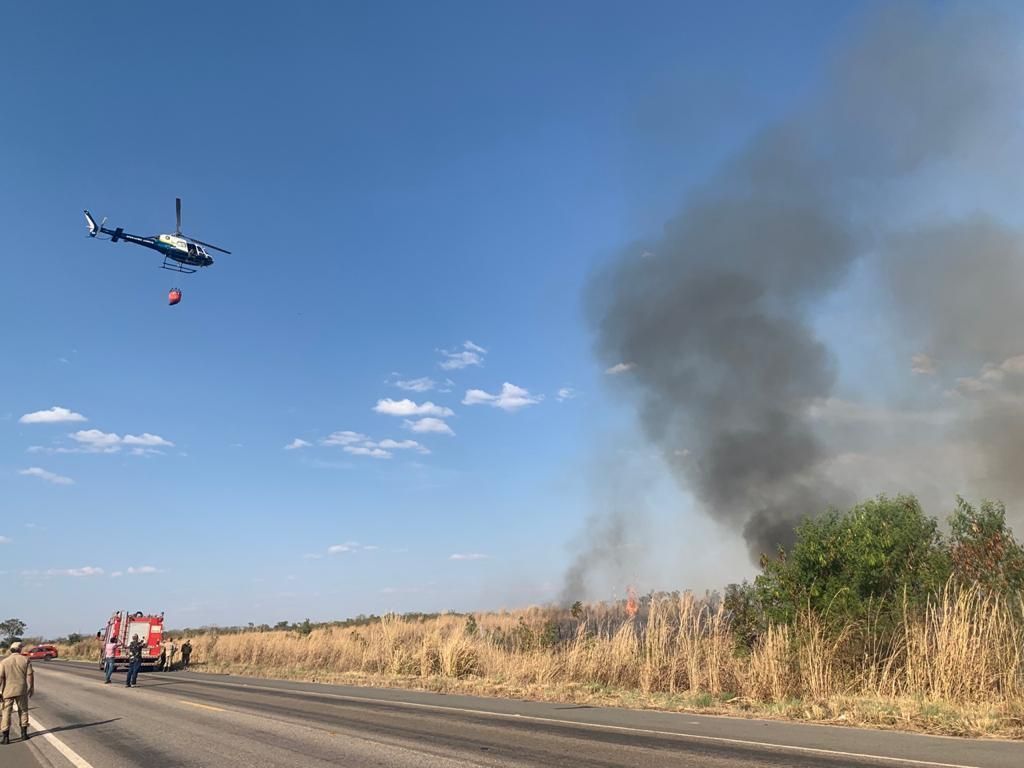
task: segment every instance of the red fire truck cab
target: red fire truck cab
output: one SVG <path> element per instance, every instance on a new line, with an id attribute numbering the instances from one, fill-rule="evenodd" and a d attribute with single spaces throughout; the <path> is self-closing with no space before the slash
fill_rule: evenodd
<path id="1" fill-rule="evenodd" d="M 144 646 L 143 655 L 143 665 L 154 665 L 160 656 L 165 615 L 122 612 L 113 613 L 101 635 L 103 644 L 112 641 L 117 643 L 115 658 L 115 666 L 127 666 L 129 661 L 128 649 L 134 635 L 138 635 Z M 103 665 L 102 659 L 100 665 L 101 669 Z"/>

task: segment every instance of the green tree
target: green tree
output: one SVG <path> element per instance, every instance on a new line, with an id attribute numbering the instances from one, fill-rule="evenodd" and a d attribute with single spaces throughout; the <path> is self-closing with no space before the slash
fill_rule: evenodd
<path id="1" fill-rule="evenodd" d="M 961 497 L 957 497 L 957 508 L 949 519 L 951 533 L 949 545 L 950 556 L 954 575 L 964 584 L 979 584 L 988 589 L 1007 594 L 1014 594 L 1024 590 L 1024 548 L 1016 539 L 1006 522 L 1005 506 L 1001 502 L 983 501 L 979 508 L 975 508 Z"/>
<path id="2" fill-rule="evenodd" d="M 941 589 L 950 575 L 949 557 L 936 520 L 925 515 L 914 496 L 881 497 L 858 505 L 844 513 L 833 510 L 818 518 L 808 519 L 797 528 L 794 547 L 773 560 L 765 561 L 763 573 L 754 580 L 757 596 L 768 620 L 775 622 L 791 622 L 800 610 L 807 608 L 823 613 L 829 611 L 846 618 L 859 618 L 880 601 L 893 607 L 901 603 L 905 594 L 912 604 L 919 604 Z"/>
<path id="3" fill-rule="evenodd" d="M 14 618 L 10 618 L 0 623 L 0 633 L 8 644 L 17 638 L 21 637 L 26 632 L 26 624 L 21 620 Z"/>

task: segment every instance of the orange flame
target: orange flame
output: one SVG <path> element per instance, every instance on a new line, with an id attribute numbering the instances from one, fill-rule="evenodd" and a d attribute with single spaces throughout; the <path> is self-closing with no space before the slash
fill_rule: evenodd
<path id="1" fill-rule="evenodd" d="M 627 594 L 626 611 L 629 618 L 632 619 L 636 616 L 639 608 L 636 590 L 631 586 L 627 586 Z"/>

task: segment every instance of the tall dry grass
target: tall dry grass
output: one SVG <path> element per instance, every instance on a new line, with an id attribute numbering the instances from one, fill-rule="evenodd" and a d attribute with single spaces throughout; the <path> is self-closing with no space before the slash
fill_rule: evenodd
<path id="1" fill-rule="evenodd" d="M 974 589 L 948 589 L 920 612 L 905 608 L 895 628 L 868 621 L 835 626 L 813 613 L 805 613 L 792 625 L 770 626 L 749 649 L 738 647 L 725 611 L 691 595 L 646 601 L 636 619 L 606 605 L 587 606 L 586 617 L 577 622 L 559 611 L 539 609 L 478 615 L 472 627 L 464 616 L 444 615 L 424 621 L 391 616 L 365 626 L 315 628 L 307 636 L 292 632 L 207 633 L 193 637 L 193 664 L 204 670 L 328 681 L 354 681 L 578 699 L 586 698 L 675 707 L 708 706 L 735 707 L 822 719 L 843 719 L 922 727 L 945 732 L 1024 735 L 1024 605 Z"/>

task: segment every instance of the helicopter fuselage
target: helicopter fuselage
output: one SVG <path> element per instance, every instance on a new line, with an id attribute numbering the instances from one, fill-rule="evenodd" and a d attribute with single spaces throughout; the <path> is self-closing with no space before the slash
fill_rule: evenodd
<path id="1" fill-rule="evenodd" d="M 185 239 L 171 234 L 162 234 L 150 237 L 140 236 L 125 232 L 119 228 L 113 230 L 103 227 L 98 232 L 110 235 L 112 242 L 123 241 L 147 247 L 176 262 L 193 267 L 204 267 L 211 266 L 214 262 L 213 258 L 200 246 Z"/>
<path id="2" fill-rule="evenodd" d="M 112 241 L 122 240 L 150 248 L 179 263 L 196 267 L 206 267 L 212 265 L 214 261 L 202 247 L 174 235 L 162 234 L 151 237 L 138 236 L 123 232 L 116 236 L 117 230 L 111 232 L 103 230 L 107 234 L 112 234 Z"/>

